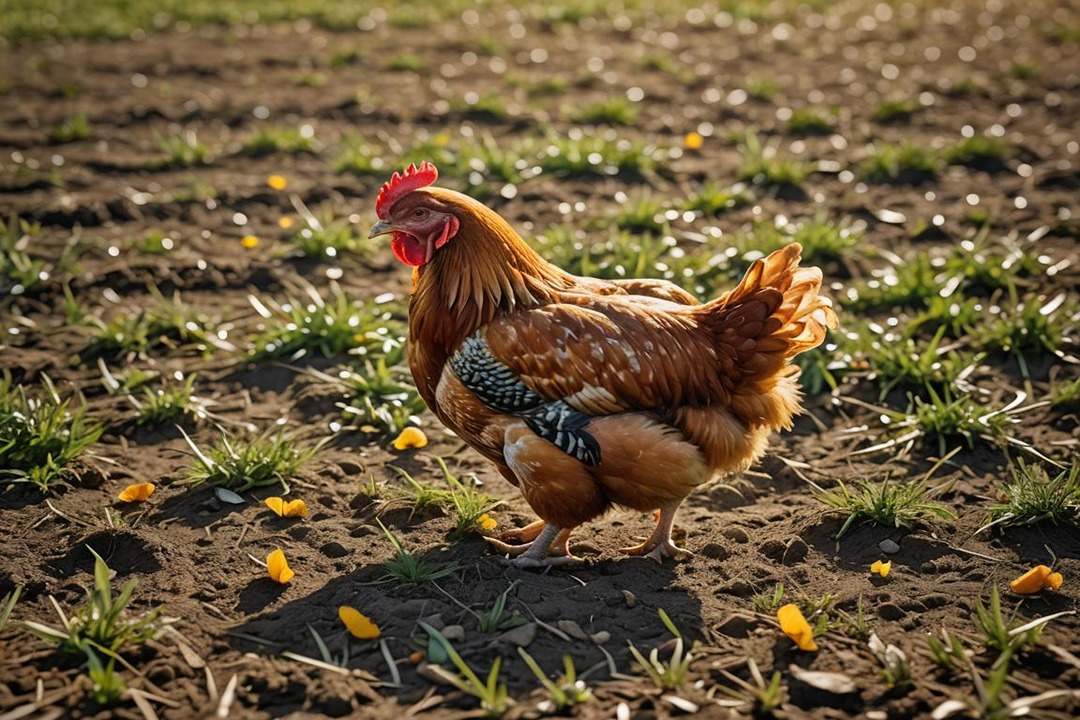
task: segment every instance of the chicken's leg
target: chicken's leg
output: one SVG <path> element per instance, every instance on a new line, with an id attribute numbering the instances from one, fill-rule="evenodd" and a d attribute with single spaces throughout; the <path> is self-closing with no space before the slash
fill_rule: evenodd
<path id="1" fill-rule="evenodd" d="M 566 540 L 569 536 L 570 529 L 563 529 L 548 523 L 536 538 L 528 546 L 526 550 L 510 562 L 520 568 L 542 568 L 580 562 L 578 558 L 571 555 L 565 548 Z M 565 554 L 554 556 L 550 555 L 549 551 L 559 538 Z"/>
<path id="2" fill-rule="evenodd" d="M 686 550 L 675 545 L 671 539 L 671 535 L 677 511 L 682 501 L 676 500 L 661 506 L 656 528 L 648 539 L 640 545 L 620 549 L 624 553 L 632 555 L 645 555 L 660 563 L 667 557 L 673 558 L 690 553 Z"/>
<path id="3" fill-rule="evenodd" d="M 527 551 L 536 543 L 538 538 L 546 527 L 544 521 L 537 521 L 525 527 L 505 532 L 500 538 L 484 537 L 484 539 L 501 553 L 517 556 Z M 569 556 L 568 541 L 572 528 L 565 528 L 560 531 L 549 544 L 548 554 L 556 556 L 562 555 Z M 518 539 L 526 541 L 519 544 L 510 544 L 504 541 L 507 539 Z"/>

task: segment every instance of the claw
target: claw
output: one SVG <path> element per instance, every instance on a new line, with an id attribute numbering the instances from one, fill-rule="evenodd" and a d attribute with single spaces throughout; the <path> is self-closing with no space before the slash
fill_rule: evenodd
<path id="1" fill-rule="evenodd" d="M 523 554 L 511 560 L 507 560 L 508 563 L 516 567 L 526 569 L 540 569 L 552 567 L 583 563 L 583 559 L 570 555 L 554 556 L 550 556 L 542 558 L 531 557 Z"/>
<path id="2" fill-rule="evenodd" d="M 544 531 L 546 527 L 542 522 L 538 520 L 540 527 L 527 542 L 515 545 L 504 541 L 508 534 L 514 534 L 515 530 L 503 534 L 500 538 L 484 537 L 484 539 L 501 553 L 513 556 L 519 556 L 529 551 L 536 545 L 537 539 Z M 571 528 L 548 532 L 552 540 L 548 541 L 547 554 L 553 556 L 572 556 L 568 546 L 568 540 L 571 532 Z M 538 523 L 534 523 L 519 530 L 527 531 Z M 533 555 L 539 555 L 539 551 L 534 551 Z"/>
<path id="3" fill-rule="evenodd" d="M 546 524 L 543 520 L 537 520 L 521 528 L 508 529 L 499 535 L 499 539 L 505 541 L 516 541 L 526 543 L 533 541 L 543 530 Z"/>
<path id="4" fill-rule="evenodd" d="M 621 552 L 631 555 L 640 555 L 648 557 L 661 564 L 665 558 L 680 558 L 684 556 L 694 554 L 675 545 L 670 538 L 676 513 L 681 500 L 661 507 L 656 516 L 657 525 L 650 537 L 642 544 L 621 549 Z"/>

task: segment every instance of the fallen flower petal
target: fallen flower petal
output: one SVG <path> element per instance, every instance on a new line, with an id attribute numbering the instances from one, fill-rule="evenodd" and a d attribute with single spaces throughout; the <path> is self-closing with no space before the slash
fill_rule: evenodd
<path id="1" fill-rule="evenodd" d="M 1054 591 L 1058 591 L 1063 581 L 1063 575 L 1059 572 L 1051 572 L 1047 577 L 1045 581 L 1045 587 Z"/>
<path id="2" fill-rule="evenodd" d="M 1046 587 L 1048 577 L 1051 573 L 1051 568 L 1044 565 L 1037 565 L 1010 583 L 1010 587 L 1012 591 L 1018 594 L 1032 594 L 1040 591 Z"/>
<path id="3" fill-rule="evenodd" d="M 484 513 L 476 520 L 481 529 L 485 531 L 491 531 L 498 525 L 497 521 L 486 513 Z"/>
<path id="4" fill-rule="evenodd" d="M 428 443 L 427 437 L 420 428 L 413 427 L 406 427 L 393 442 L 393 447 L 397 450 L 403 450 L 413 448 L 424 448 Z"/>
<path id="5" fill-rule="evenodd" d="M 340 619 L 352 635 L 359 639 L 375 639 L 379 637 L 381 633 L 377 625 L 364 615 L 354 608 L 347 606 L 340 606 L 338 613 Z"/>
<path id="6" fill-rule="evenodd" d="M 298 499 L 287 501 L 280 497 L 268 497 L 265 501 L 266 505 L 279 516 L 288 518 L 295 517 L 306 517 L 308 513 L 306 503 L 302 500 Z"/>
<path id="7" fill-rule="evenodd" d="M 284 584 L 288 583 L 295 574 L 293 570 L 289 567 L 282 549 L 276 549 L 267 556 L 267 568 L 270 578 L 279 583 Z"/>
<path id="8" fill-rule="evenodd" d="M 123 502 L 139 502 L 147 500 L 153 493 L 157 487 L 153 483 L 145 483 L 133 484 L 126 487 L 118 494 L 118 499 Z"/>
<path id="9" fill-rule="evenodd" d="M 870 566 L 871 573 L 877 574 L 884 578 L 888 575 L 891 569 L 891 561 L 882 562 L 881 560 L 877 560 Z"/>
<path id="10" fill-rule="evenodd" d="M 251 235 L 246 235 L 241 238 L 241 243 L 244 248 L 251 249 L 255 248 L 259 245 L 259 240 L 257 236 Z"/>
<path id="11" fill-rule="evenodd" d="M 782 630 L 803 651 L 817 651 L 818 648 L 813 638 L 813 631 L 796 604 L 786 604 L 777 611 L 777 618 Z"/>
<path id="12" fill-rule="evenodd" d="M 703 136 L 696 132 L 689 132 L 684 137 L 684 147 L 693 150 L 699 149 L 703 146 L 704 142 Z"/>
<path id="13" fill-rule="evenodd" d="M 275 190 L 284 190 L 287 186 L 287 182 L 286 178 L 280 175 L 273 174 L 267 177 L 267 182 L 268 186 Z"/>

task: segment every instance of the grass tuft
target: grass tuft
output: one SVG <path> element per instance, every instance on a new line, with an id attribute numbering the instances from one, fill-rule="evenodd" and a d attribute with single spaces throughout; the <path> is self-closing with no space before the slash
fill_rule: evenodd
<path id="1" fill-rule="evenodd" d="M 238 493 L 257 487 L 281 484 L 285 493 L 289 492 L 289 481 L 297 475 L 300 468 L 318 452 L 324 441 L 306 449 L 297 448 L 292 439 L 279 430 L 276 434 L 265 434 L 246 441 L 231 440 L 222 432 L 220 444 L 204 452 L 181 430 L 194 455 L 184 482 L 194 486 L 208 485 L 225 488 Z"/>
<path id="2" fill-rule="evenodd" d="M 1039 463 L 1028 463 L 1021 459 L 1009 469 L 1010 479 L 1000 487 L 1001 502 L 990 505 L 991 518 L 997 525 L 1027 525 L 1045 522 L 1080 527 L 1080 465 L 1075 464 L 1051 478 L 1044 466 Z"/>

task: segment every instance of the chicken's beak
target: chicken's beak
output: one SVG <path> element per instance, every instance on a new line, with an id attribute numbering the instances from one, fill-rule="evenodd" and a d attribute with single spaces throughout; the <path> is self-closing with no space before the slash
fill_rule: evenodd
<path id="1" fill-rule="evenodd" d="M 369 233 L 369 239 L 370 239 L 393 232 L 395 228 L 391 223 L 385 221 L 379 220 L 372 227 Z"/>

